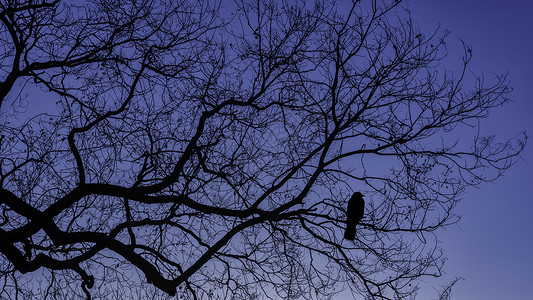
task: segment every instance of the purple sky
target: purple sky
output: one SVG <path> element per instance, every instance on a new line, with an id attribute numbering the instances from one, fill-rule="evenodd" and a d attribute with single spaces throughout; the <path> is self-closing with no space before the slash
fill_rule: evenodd
<path id="1" fill-rule="evenodd" d="M 458 226 L 452 226 L 440 234 L 448 261 L 445 267 L 446 275 L 435 283 L 429 279 L 417 299 L 436 299 L 436 288 L 456 277 L 464 277 L 453 288 L 452 300 L 491 299 L 533 299 L 533 219 L 531 215 L 533 208 L 533 150 L 530 140 L 519 162 L 501 178 L 493 183 L 481 185 L 479 190 L 469 190 L 456 210 L 463 217 Z M 482 125 L 483 131 L 504 139 L 525 130 L 530 136 L 533 132 L 533 18 L 533 1 L 519 0 L 498 1 L 494 0 L 410 0 L 408 5 L 423 31 L 429 32 L 438 25 L 451 31 L 448 45 L 452 55 L 462 55 L 453 48 L 461 45 L 460 38 L 473 49 L 473 57 L 470 68 L 476 74 L 483 73 L 488 82 L 494 73 L 509 71 L 514 102 L 496 111 Z"/>
<path id="2" fill-rule="evenodd" d="M 522 159 L 501 178 L 494 183 L 482 184 L 478 190 L 470 189 L 456 209 L 462 216 L 460 223 L 438 233 L 448 261 L 445 267 L 445 276 L 436 280 L 428 279 L 421 284 L 422 289 L 417 300 L 437 299 L 437 289 L 457 277 L 465 278 L 454 286 L 452 300 L 470 300 L 533 299 L 533 195 L 533 140 L 530 140 L 522 155 Z M 448 41 L 451 56 L 457 58 L 449 61 L 460 64 L 461 46 L 460 38 L 474 50 L 470 68 L 476 74 L 484 74 L 489 84 L 493 73 L 509 72 L 515 102 L 495 111 L 482 125 L 485 133 L 494 133 L 502 140 L 524 131 L 533 136 L 533 0 L 407 0 L 413 15 L 424 32 L 430 33 L 440 24 L 442 28 L 452 31 Z"/>

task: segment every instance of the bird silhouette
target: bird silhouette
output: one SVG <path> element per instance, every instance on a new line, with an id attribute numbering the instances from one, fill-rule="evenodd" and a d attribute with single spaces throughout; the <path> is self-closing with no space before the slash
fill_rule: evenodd
<path id="1" fill-rule="evenodd" d="M 353 241 L 355 238 L 356 226 L 360 221 L 363 217 L 364 213 L 364 202 L 363 195 L 359 192 L 355 192 L 352 196 L 348 202 L 347 209 L 346 230 L 344 236 L 345 239 Z"/>

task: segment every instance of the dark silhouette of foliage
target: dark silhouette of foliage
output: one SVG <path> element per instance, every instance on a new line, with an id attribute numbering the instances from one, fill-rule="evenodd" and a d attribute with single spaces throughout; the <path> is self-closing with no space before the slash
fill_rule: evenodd
<path id="1" fill-rule="evenodd" d="M 343 287 L 372 299 L 404 299 L 415 293 L 418 277 L 440 275 L 443 259 L 434 231 L 458 220 L 453 209 L 467 187 L 495 179 L 510 166 L 525 144 L 525 135 L 499 144 L 494 137 L 456 138 L 463 128 L 478 127 L 478 121 L 509 100 L 510 89 L 504 75 L 487 84 L 481 78 L 465 79 L 471 52 L 466 49 L 461 71 L 452 75 L 438 64 L 446 55 L 445 34 L 424 35 L 397 1 L 340 2 L 271 1 L 267 0 L 227 2 L 176 0 L 90 0 L 86 1 L 0 0 L 0 268 L 1 298 L 164 298 L 170 295 L 198 299 L 256 299 L 276 295 L 284 299 L 329 297 Z M 357 189 L 366 199 L 365 218 L 353 243 L 343 240 L 346 200 Z"/>

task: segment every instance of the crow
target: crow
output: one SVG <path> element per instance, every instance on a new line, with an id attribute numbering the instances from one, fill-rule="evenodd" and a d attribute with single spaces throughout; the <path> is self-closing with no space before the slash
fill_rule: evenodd
<path id="1" fill-rule="evenodd" d="M 353 241 L 355 238 L 356 226 L 360 221 L 363 217 L 364 213 L 364 204 L 363 195 L 359 192 L 355 192 L 352 196 L 348 202 L 347 209 L 346 230 L 344 236 L 345 239 Z"/>

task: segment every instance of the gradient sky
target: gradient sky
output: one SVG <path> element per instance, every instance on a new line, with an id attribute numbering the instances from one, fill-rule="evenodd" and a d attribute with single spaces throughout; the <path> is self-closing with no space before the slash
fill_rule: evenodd
<path id="1" fill-rule="evenodd" d="M 463 217 L 458 225 L 441 232 L 440 236 L 448 261 L 445 267 L 446 275 L 436 281 L 427 280 L 417 299 L 437 299 L 436 289 L 457 277 L 465 278 L 454 285 L 452 300 L 468 300 L 533 299 L 533 188 L 533 148 L 531 139 L 522 154 L 522 159 L 501 178 L 494 183 L 484 184 L 477 190 L 469 190 L 456 210 Z M 470 68 L 476 74 L 483 73 L 488 82 L 494 73 L 509 72 L 514 102 L 494 112 L 482 125 L 483 132 L 496 134 L 498 138 L 512 137 L 522 131 L 533 135 L 533 1 L 525 0 L 498 1 L 494 0 L 409 0 L 409 6 L 422 31 L 429 32 L 437 26 L 451 31 L 448 45 L 452 55 L 462 55 L 456 51 L 462 40 L 474 50 Z"/>
<path id="2" fill-rule="evenodd" d="M 533 198 L 533 139 L 531 139 L 522 154 L 522 159 L 501 178 L 493 183 L 484 184 L 478 189 L 470 189 L 455 211 L 463 216 L 458 224 L 438 233 L 448 260 L 444 270 L 446 274 L 441 278 L 424 280 L 421 291 L 417 299 L 424 300 L 437 299 L 437 289 L 457 277 L 465 278 L 454 286 L 452 300 L 479 300 L 533 299 Z M 408 0 L 408 6 L 423 32 L 430 33 L 440 24 L 441 28 L 452 31 L 447 43 L 452 57 L 451 61 L 460 65 L 461 39 L 472 48 L 473 56 L 469 70 L 477 74 L 484 74 L 489 82 L 493 73 L 499 74 L 509 71 L 514 102 L 497 110 L 482 124 L 484 133 L 493 133 L 502 140 L 509 138 L 524 131 L 533 136 L 533 0 Z"/>

